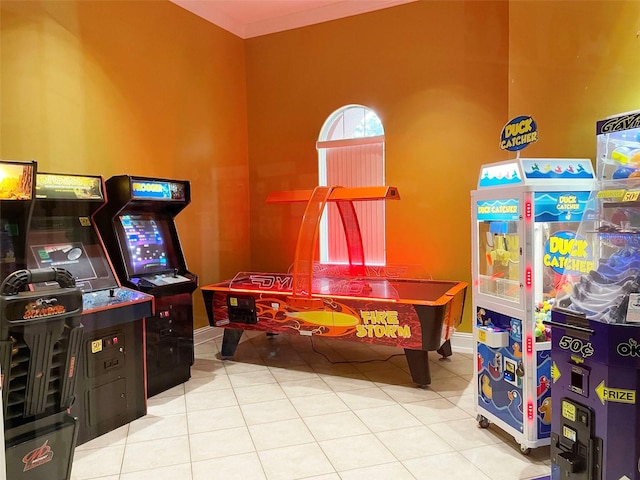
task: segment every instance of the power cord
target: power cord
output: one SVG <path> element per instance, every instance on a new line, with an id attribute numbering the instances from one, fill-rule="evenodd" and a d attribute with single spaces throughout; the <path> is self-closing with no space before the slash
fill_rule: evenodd
<path id="1" fill-rule="evenodd" d="M 313 337 L 311 337 L 311 346 L 313 351 L 318 354 L 324 357 L 329 363 L 334 364 L 346 364 L 361 363 L 384 362 L 389 361 L 390 359 L 395 357 L 404 356 L 405 353 L 393 354 L 385 358 L 379 358 L 363 360 L 332 360 L 324 353 L 316 349 Z"/>

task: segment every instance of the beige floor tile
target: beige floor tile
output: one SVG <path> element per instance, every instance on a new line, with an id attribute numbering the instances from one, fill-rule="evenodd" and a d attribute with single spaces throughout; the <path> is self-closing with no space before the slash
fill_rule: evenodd
<path id="1" fill-rule="evenodd" d="M 370 388 L 375 388 L 376 386 L 375 382 L 366 377 L 363 373 L 359 372 L 355 373 L 340 375 L 330 375 L 322 374 L 321 377 L 326 384 L 329 385 L 330 389 L 335 392 L 340 392 Z"/>
<path id="2" fill-rule="evenodd" d="M 482 446 L 493 445 L 503 443 L 503 438 L 491 429 L 484 429 L 479 427 L 475 418 L 468 417 L 463 419 L 456 420 L 431 424 L 430 427 L 435 433 L 459 451 Z"/>
<path id="3" fill-rule="evenodd" d="M 382 390 L 377 387 L 369 388 L 343 392 L 338 392 L 338 396 L 353 410 L 386 406 L 395 404 L 394 400 Z"/>
<path id="4" fill-rule="evenodd" d="M 136 420 L 130 424 L 129 434 L 127 440 L 127 444 L 170 437 L 183 436 L 188 434 L 187 423 L 187 413 L 182 414 L 172 415 L 160 417 L 149 415 Z"/>
<path id="5" fill-rule="evenodd" d="M 288 399 L 280 399 L 271 401 L 242 405 L 241 409 L 247 425 L 253 425 L 291 419 L 299 418 L 299 414 L 292 404 Z"/>
<path id="6" fill-rule="evenodd" d="M 71 480 L 82 480 L 91 479 L 103 476 L 114 475 L 118 475 L 120 472 L 125 450 L 125 444 L 113 446 L 105 447 L 87 450 L 76 451 L 74 457 L 71 476 Z"/>
<path id="7" fill-rule="evenodd" d="M 370 431 L 364 423 L 358 418 L 356 414 L 350 411 L 307 417 L 303 419 L 317 441 L 341 438 L 357 435 L 370 433 Z"/>
<path id="8" fill-rule="evenodd" d="M 457 375 L 473 375 L 474 371 L 474 367 L 473 362 L 469 359 L 463 359 L 460 361 L 442 362 L 442 367 L 446 369 L 451 371 Z"/>
<path id="9" fill-rule="evenodd" d="M 458 452 L 451 452 L 449 453 L 438 454 L 407 460 L 402 462 L 407 469 L 412 473 L 417 480 L 447 480 L 458 479 L 481 480 L 492 480 Z"/>
<path id="10" fill-rule="evenodd" d="M 152 397 L 147 400 L 147 414 L 157 416 L 161 416 L 178 414 L 187 412 L 184 394 L 179 396 L 169 397 Z"/>
<path id="11" fill-rule="evenodd" d="M 206 377 L 216 374 L 222 374 L 226 375 L 226 371 L 224 367 L 223 361 L 211 356 L 214 358 L 207 358 L 196 354 L 196 358 L 191 368 L 191 379 L 193 379 L 205 376 Z"/>
<path id="12" fill-rule="evenodd" d="M 391 430 L 377 433 L 376 435 L 385 446 L 400 460 L 405 460 L 422 457 L 426 454 L 437 454 L 451 452 L 455 449 L 435 433 L 428 426 L 421 426 Z"/>
<path id="13" fill-rule="evenodd" d="M 428 388 L 423 388 L 416 386 L 413 382 L 401 385 L 380 385 L 379 387 L 399 404 L 409 403 L 442 398 L 438 393 Z"/>
<path id="14" fill-rule="evenodd" d="M 185 394 L 184 383 L 175 386 L 159 393 L 149 398 L 158 399 L 164 397 L 173 397 Z"/>
<path id="15" fill-rule="evenodd" d="M 363 372 L 367 378 L 375 383 L 379 386 L 386 385 L 394 385 L 406 384 L 413 381 L 410 374 L 403 370 L 395 366 L 391 368 L 386 368 L 367 372 Z"/>
<path id="16" fill-rule="evenodd" d="M 338 472 L 371 466 L 394 462 L 397 460 L 375 435 L 371 434 L 362 435 L 323 441 L 319 442 L 320 445 L 332 464 Z"/>
<path id="17" fill-rule="evenodd" d="M 129 429 L 129 423 L 112 431 L 91 440 L 82 445 L 76 447 L 76 452 L 88 449 L 93 449 L 106 447 L 120 445 L 124 445 L 126 442 Z"/>
<path id="18" fill-rule="evenodd" d="M 428 400 L 420 402 L 407 403 L 403 405 L 408 411 L 424 424 L 427 425 L 455 420 L 470 418 L 469 414 L 463 410 L 457 407 L 450 402 L 443 398 Z"/>
<path id="19" fill-rule="evenodd" d="M 192 412 L 187 412 L 187 418 L 189 433 L 192 434 L 201 433 L 239 427 L 245 426 L 245 419 L 239 406 L 230 406 Z"/>
<path id="20" fill-rule="evenodd" d="M 550 467 L 542 462 L 533 457 L 524 455 L 520 452 L 518 447 L 501 443 L 499 444 L 469 449 L 459 452 L 466 458 L 489 477 L 493 480 L 508 480 L 527 479 L 533 477 L 545 475 L 550 475 Z"/>
<path id="21" fill-rule="evenodd" d="M 323 394 L 331 391 L 331 389 L 323 379 L 319 377 L 315 377 L 302 380 L 286 382 L 281 384 L 283 390 L 290 399 L 300 397 Z"/>
<path id="22" fill-rule="evenodd" d="M 119 480 L 174 480 L 178 479 L 183 480 L 192 480 L 191 464 L 189 463 L 178 465 L 174 465 L 166 467 L 156 468 L 152 468 L 142 471 L 122 474 Z"/>
<path id="23" fill-rule="evenodd" d="M 127 444 L 125 450 L 121 473 L 127 473 L 146 470 L 150 467 L 158 468 L 163 467 L 182 464 L 190 462 L 189 449 L 189 437 L 185 436 L 181 436 L 135 443 Z"/>
<path id="24" fill-rule="evenodd" d="M 225 430 L 195 434 L 189 435 L 189 444 L 191 461 L 195 462 L 205 460 L 239 454 L 255 452 L 255 448 L 253 440 L 246 427 L 239 427 Z"/>
<path id="25" fill-rule="evenodd" d="M 226 360 L 223 362 L 227 375 L 235 374 L 251 372 L 262 371 L 267 367 L 259 357 L 250 361 L 247 359 L 243 361 Z"/>
<path id="26" fill-rule="evenodd" d="M 240 405 L 245 405 L 255 403 L 259 403 L 267 401 L 282 399 L 287 398 L 283 389 L 277 382 L 272 384 L 268 384 L 239 388 L 235 388 L 234 392 Z"/>
<path id="27" fill-rule="evenodd" d="M 211 374 L 207 376 L 197 377 L 192 377 L 188 382 L 184 384 L 185 392 L 188 393 L 200 393 L 209 392 L 227 389 L 231 389 L 232 386 L 228 376 L 224 373 L 222 374 Z"/>
<path id="28" fill-rule="evenodd" d="M 334 468 L 321 448 L 315 443 L 308 443 L 310 444 L 299 445 L 262 451 L 258 453 L 261 462 L 267 477 L 270 480 L 292 480 L 316 476 L 335 472 Z"/>
<path id="29" fill-rule="evenodd" d="M 233 388 L 240 388 L 260 385 L 277 383 L 276 379 L 271 373 L 267 367 L 263 367 L 262 369 L 254 371 L 235 373 L 230 373 L 228 376 Z"/>
<path id="30" fill-rule="evenodd" d="M 366 467 L 350 470 L 340 472 L 340 479 L 345 480 L 413 480 L 414 478 L 412 474 L 399 462 L 385 464 Z"/>
<path id="31" fill-rule="evenodd" d="M 227 480 L 265 480 L 266 477 L 259 459 L 256 453 L 251 453 L 228 456 L 219 458 L 195 462 L 194 461 L 192 466 L 193 476 L 193 480 L 213 480 L 217 478 Z M 179 476 L 172 480 L 182 480 Z"/>
<path id="32" fill-rule="evenodd" d="M 476 415 L 477 397 L 474 393 L 457 396 L 447 397 L 447 400 L 468 413 L 475 418 Z"/>
<path id="33" fill-rule="evenodd" d="M 249 431 L 254 444 L 257 450 L 260 451 L 315 442 L 315 439 L 301 418 L 292 419 L 249 426 Z"/>
<path id="34" fill-rule="evenodd" d="M 305 362 L 304 366 L 282 367 L 276 367 L 272 366 L 268 367 L 270 372 L 279 383 L 283 383 L 297 381 L 319 378 L 318 374 L 309 366 Z"/>
<path id="35" fill-rule="evenodd" d="M 430 388 L 444 397 L 459 396 L 469 393 L 473 393 L 473 383 L 458 376 L 441 378 L 436 381 L 432 381 Z"/>
<path id="36" fill-rule="evenodd" d="M 291 398 L 290 400 L 298 412 L 300 416 L 304 418 L 307 417 L 341 412 L 351 410 L 336 394 L 332 392 L 322 394 Z"/>
<path id="37" fill-rule="evenodd" d="M 387 430 L 394 430 L 409 427 L 422 425 L 420 421 L 400 405 L 394 404 L 386 406 L 355 410 L 356 414 L 371 431 L 375 433 Z"/>
<path id="38" fill-rule="evenodd" d="M 193 392 L 187 393 L 184 397 L 186 405 L 186 412 L 192 412 L 230 406 L 237 405 L 238 401 L 235 393 L 233 389 L 226 389 L 213 392 L 202 392 L 204 393 Z"/>

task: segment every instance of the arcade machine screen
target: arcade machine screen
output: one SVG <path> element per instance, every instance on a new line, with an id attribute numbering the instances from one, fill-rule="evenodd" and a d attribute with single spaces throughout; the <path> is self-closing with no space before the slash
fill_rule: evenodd
<path id="1" fill-rule="evenodd" d="M 162 275 L 164 274 L 173 273 L 178 264 L 171 241 L 171 237 L 167 220 L 161 217 L 147 214 L 126 214 L 118 216 L 121 228 L 118 228 L 118 236 L 125 261 L 125 266 L 129 277 L 134 283 L 136 278 L 153 277 L 156 284 L 173 283 L 188 280 L 182 276 Z"/>
<path id="2" fill-rule="evenodd" d="M 130 276 L 136 276 L 166 271 L 169 267 L 167 258 L 165 236 L 162 230 L 166 229 L 163 221 L 143 215 L 121 215 L 119 218 L 124 234 L 127 256 L 126 266 Z"/>
<path id="3" fill-rule="evenodd" d="M 113 275 L 101 245 L 93 229 L 89 226 L 82 226 L 77 217 L 61 217 L 45 218 L 41 217 L 33 219 L 29 237 L 28 268 L 38 268 L 57 267 L 66 269 L 75 277 L 77 286 L 85 292 L 113 288 L 117 288 L 117 283 Z M 35 289 L 43 289 L 52 286 L 45 283 L 36 285 Z"/>

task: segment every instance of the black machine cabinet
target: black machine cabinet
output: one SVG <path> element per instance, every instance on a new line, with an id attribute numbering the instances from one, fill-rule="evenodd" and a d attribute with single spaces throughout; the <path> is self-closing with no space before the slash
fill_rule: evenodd
<path id="1" fill-rule="evenodd" d="M 77 419 L 66 412 L 74 404 L 78 361 L 82 339 L 82 327 L 80 320 L 82 309 L 82 295 L 70 273 L 64 269 L 48 268 L 36 270 L 20 270 L 8 275 L 0 287 L 0 356 L 3 382 L 2 386 L 7 475 L 9 479 L 42 480 L 61 480 L 70 478 L 72 462 L 77 436 Z M 56 282 L 60 287 L 38 292 L 23 291 L 26 285 L 39 282 Z"/>
<path id="2" fill-rule="evenodd" d="M 103 177 L 39 173 L 36 176 L 36 196 L 28 235 L 27 262 L 28 268 L 63 267 L 71 273 L 82 292 L 83 309 L 82 320 L 84 331 L 77 368 L 79 373 L 76 387 L 77 397 L 70 412 L 78 418 L 79 426 L 77 444 L 81 444 L 146 415 L 145 369 L 143 327 L 144 318 L 153 315 L 153 296 L 121 286 L 116 278 L 93 220 L 95 213 L 105 205 Z M 47 282 L 38 282 L 31 287 L 37 291 L 47 290 Z"/>
<path id="3" fill-rule="evenodd" d="M 147 390 L 150 397 L 189 380 L 193 357 L 193 314 L 192 293 L 197 287 L 197 276 L 188 271 L 174 220 L 175 216 L 190 203 L 190 183 L 186 181 L 119 175 L 106 180 L 107 204 L 95 214 L 95 220 L 121 284 L 155 296 L 156 314 L 146 319 L 145 331 L 146 339 Z"/>

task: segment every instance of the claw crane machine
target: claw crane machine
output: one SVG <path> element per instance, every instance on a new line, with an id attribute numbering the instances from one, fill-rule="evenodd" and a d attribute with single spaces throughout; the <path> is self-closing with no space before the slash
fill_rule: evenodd
<path id="1" fill-rule="evenodd" d="M 549 445 L 551 426 L 551 388 L 550 330 L 541 322 L 549 316 L 557 292 L 562 289 L 561 279 L 565 273 L 579 275 L 591 267 L 576 257 L 586 246 L 576 233 L 595 179 L 590 159 L 520 158 L 520 150 L 539 139 L 534 118 L 521 116 L 513 119 L 503 127 L 500 149 L 518 152 L 515 159 L 481 166 L 477 190 L 471 191 L 472 209 L 472 291 L 475 316 L 474 333 L 474 364 L 477 419 L 480 427 L 486 428 L 493 423 L 514 437 L 525 455 L 533 448 Z"/>

